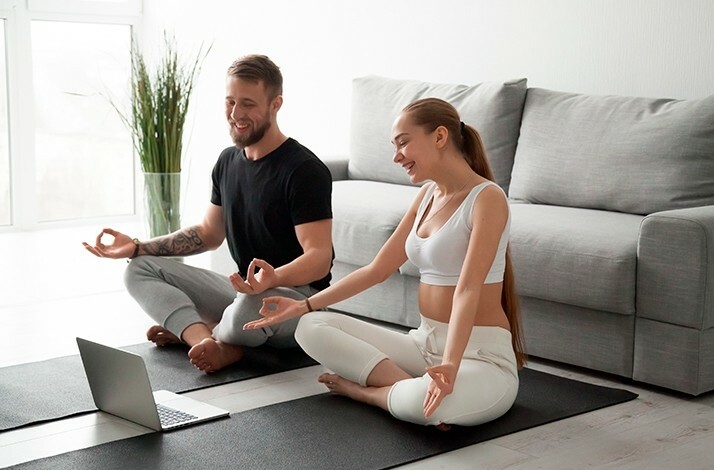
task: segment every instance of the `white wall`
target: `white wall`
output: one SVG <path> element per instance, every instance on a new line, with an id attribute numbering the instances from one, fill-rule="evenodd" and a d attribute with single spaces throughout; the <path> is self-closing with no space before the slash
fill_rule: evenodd
<path id="1" fill-rule="evenodd" d="M 187 190 L 184 223 L 200 218 L 209 200 L 209 172 L 220 150 L 231 144 L 223 116 L 224 74 L 232 60 L 250 52 L 268 54 L 281 68 L 285 80 L 283 108 L 278 118 L 282 130 L 301 141 L 322 157 L 348 153 L 351 78 L 368 74 L 439 82 L 472 84 L 480 81 L 527 77 L 531 86 L 577 92 L 679 98 L 694 98 L 714 94 L 714 7 L 712 0 L 441 0 L 264 0 L 249 2 L 237 0 L 144 0 L 144 37 L 160 39 L 163 28 L 174 33 L 186 52 L 195 51 L 201 43 L 214 45 L 202 72 L 194 101 L 192 139 L 187 150 L 191 160 L 191 180 Z"/>

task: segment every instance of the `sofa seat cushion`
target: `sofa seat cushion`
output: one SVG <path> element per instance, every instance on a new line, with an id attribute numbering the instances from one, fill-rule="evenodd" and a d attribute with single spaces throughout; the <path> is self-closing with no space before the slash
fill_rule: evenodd
<path id="1" fill-rule="evenodd" d="M 367 76 L 353 79 L 350 143 L 349 178 L 404 184 L 409 184 L 409 179 L 405 172 L 390 161 L 395 149 L 391 142 L 391 128 L 395 119 L 406 105 L 420 98 L 435 97 L 449 101 L 459 112 L 463 121 L 475 127 L 480 133 L 497 183 L 507 192 L 510 180 L 527 86 L 526 78 L 502 82 L 487 82 L 471 85 L 429 83 L 415 80 L 400 80 L 374 76 Z"/>
<path id="2" fill-rule="evenodd" d="M 333 242 L 336 260 L 353 265 L 362 266 L 371 262 L 377 253 L 394 231 L 419 191 L 418 187 L 371 181 L 353 180 L 333 181 L 332 205 L 333 209 Z"/>
<path id="3" fill-rule="evenodd" d="M 660 211 L 714 204 L 714 96 L 696 100 L 680 100 L 588 95 L 529 88 L 527 94 L 509 194 L 513 198 L 532 203 L 616 211 L 644 215 Z"/>
<path id="4" fill-rule="evenodd" d="M 635 310 L 637 244 L 642 216 L 603 211 L 554 206 L 516 203 L 510 205 L 512 217 L 510 244 L 517 289 L 520 295 L 592 309 L 631 315 Z"/>

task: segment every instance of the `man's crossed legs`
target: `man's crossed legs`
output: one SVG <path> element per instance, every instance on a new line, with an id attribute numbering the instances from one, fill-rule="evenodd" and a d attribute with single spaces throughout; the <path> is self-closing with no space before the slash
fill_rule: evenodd
<path id="1" fill-rule="evenodd" d="M 296 299 L 304 299 L 317 291 L 309 286 L 290 288 L 281 287 L 270 289 L 258 295 L 238 294 L 227 277 L 211 271 L 191 266 L 169 258 L 150 256 L 141 256 L 132 260 L 125 273 L 125 283 L 128 291 L 147 314 L 158 323 L 147 330 L 147 338 L 158 346 L 174 343 L 186 343 L 190 348 L 188 354 L 191 363 L 204 372 L 213 372 L 242 359 L 244 347 L 255 347 L 265 344 L 281 348 L 298 346 L 293 337 L 298 318 L 273 326 L 260 329 L 244 331 L 243 324 L 261 317 L 259 313 L 263 298 L 270 296 L 284 296 Z"/>

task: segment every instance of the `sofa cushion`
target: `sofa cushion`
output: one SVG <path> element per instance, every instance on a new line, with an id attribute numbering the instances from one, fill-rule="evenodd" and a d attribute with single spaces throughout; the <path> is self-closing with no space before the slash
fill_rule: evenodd
<path id="1" fill-rule="evenodd" d="M 481 135 L 496 181 L 507 192 L 518 138 L 521 117 L 526 91 L 526 79 L 503 82 L 486 82 L 472 86 L 452 84 L 435 84 L 418 81 L 390 79 L 374 76 L 353 79 L 350 156 L 348 171 L 350 179 L 359 179 L 409 184 L 409 178 L 403 170 L 392 162 L 394 151 L 391 141 L 391 129 L 394 121 L 404 107 L 419 98 L 436 97 L 449 101 L 459 112 L 463 121 L 475 127 Z"/>
<path id="2" fill-rule="evenodd" d="M 659 211 L 714 204 L 714 96 L 697 100 L 654 99 L 616 96 L 594 96 L 530 88 L 527 94 L 509 194 L 511 198 L 534 203 L 609 210 L 638 214 L 648 214 Z"/>
<path id="3" fill-rule="evenodd" d="M 510 244 L 517 289 L 519 295 L 592 309 L 624 314 L 634 314 L 635 308 L 637 246 L 639 227 L 643 217 L 636 215 L 585 209 L 529 204 L 511 204 L 512 219 Z"/>
<path id="4" fill-rule="evenodd" d="M 417 187 L 370 181 L 351 180 L 333 182 L 332 206 L 333 210 L 333 243 L 337 260 L 354 265 L 363 266 L 371 262 L 377 253 L 394 231 L 419 191 Z"/>

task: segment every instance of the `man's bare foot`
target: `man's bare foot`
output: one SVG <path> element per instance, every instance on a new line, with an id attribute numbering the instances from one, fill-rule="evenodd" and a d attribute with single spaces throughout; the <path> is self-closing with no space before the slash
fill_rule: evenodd
<path id="1" fill-rule="evenodd" d="M 175 335 L 166 329 L 158 325 L 154 325 L 148 329 L 146 334 L 148 340 L 156 344 L 156 346 L 164 346 L 168 344 L 180 344 L 181 342 L 179 338 Z"/>
<path id="2" fill-rule="evenodd" d="M 204 372 L 209 373 L 217 371 L 227 366 L 240 360 L 243 356 L 243 347 L 229 344 L 218 341 L 212 338 L 205 338 L 190 349 L 188 355 L 192 364 Z"/>

